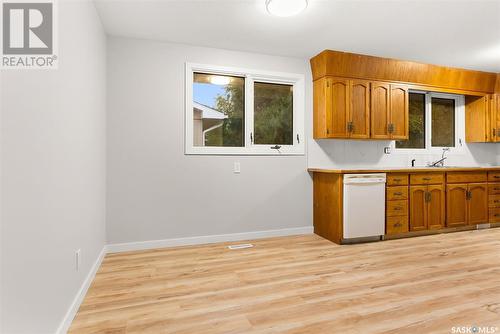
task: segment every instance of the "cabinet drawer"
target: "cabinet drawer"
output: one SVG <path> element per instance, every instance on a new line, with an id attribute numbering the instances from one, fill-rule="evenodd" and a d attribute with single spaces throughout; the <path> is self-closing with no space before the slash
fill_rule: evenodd
<path id="1" fill-rule="evenodd" d="M 406 200 L 399 200 L 397 201 L 388 201 L 387 204 L 387 217 L 400 216 L 407 216 L 408 214 L 408 201 Z"/>
<path id="2" fill-rule="evenodd" d="M 496 223 L 500 222 L 500 208 L 490 208 L 489 211 L 489 222 L 492 223 Z"/>
<path id="3" fill-rule="evenodd" d="M 399 200 L 404 200 L 408 199 L 408 187 L 406 186 L 394 186 L 392 187 L 387 187 L 387 199 L 388 201 Z"/>
<path id="4" fill-rule="evenodd" d="M 489 195 L 495 195 L 500 194 L 500 183 L 498 184 L 489 184 L 488 187 L 488 191 Z"/>
<path id="5" fill-rule="evenodd" d="M 500 182 L 500 172 L 488 172 L 488 181 L 491 182 Z"/>
<path id="6" fill-rule="evenodd" d="M 486 172 L 449 172 L 451 173 L 447 173 L 447 182 L 450 183 L 477 183 L 486 182 L 488 177 Z"/>
<path id="7" fill-rule="evenodd" d="M 409 232 L 409 223 L 408 216 L 402 216 L 398 217 L 387 217 L 386 226 L 386 234 L 396 234 Z"/>
<path id="8" fill-rule="evenodd" d="M 489 207 L 492 208 L 500 208 L 500 195 L 489 195 Z"/>
<path id="9" fill-rule="evenodd" d="M 391 174 L 387 174 L 387 181 L 386 181 L 388 186 L 395 186 L 404 185 L 408 185 L 408 174 L 395 173 L 389 173 Z"/>
<path id="10" fill-rule="evenodd" d="M 415 185 L 436 184 L 440 184 L 444 183 L 444 174 L 442 173 L 421 173 L 417 174 L 414 174 L 410 175 L 410 184 Z"/>

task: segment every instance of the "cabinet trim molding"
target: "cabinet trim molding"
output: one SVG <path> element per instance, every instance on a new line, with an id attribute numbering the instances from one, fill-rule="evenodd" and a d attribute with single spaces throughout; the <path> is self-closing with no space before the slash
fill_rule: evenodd
<path id="1" fill-rule="evenodd" d="M 478 71 L 400 60 L 329 50 L 325 50 L 310 60 L 314 80 L 327 76 L 332 76 L 371 80 L 389 81 L 396 83 L 412 84 L 417 86 L 426 87 L 430 90 L 471 95 L 481 95 L 493 93 L 500 90 L 499 74 L 495 73 Z"/>

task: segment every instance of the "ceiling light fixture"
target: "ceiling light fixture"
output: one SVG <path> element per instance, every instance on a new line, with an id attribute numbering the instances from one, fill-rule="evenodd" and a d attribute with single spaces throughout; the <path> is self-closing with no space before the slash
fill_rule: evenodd
<path id="1" fill-rule="evenodd" d="M 266 5 L 267 11 L 271 14 L 276 16 L 285 17 L 292 16 L 298 14 L 307 8 L 308 0 L 266 0 Z"/>
<path id="2" fill-rule="evenodd" d="M 210 82 L 215 85 L 220 85 L 224 86 L 229 84 L 230 82 L 230 78 L 226 76 L 222 76 L 214 75 L 210 77 Z"/>

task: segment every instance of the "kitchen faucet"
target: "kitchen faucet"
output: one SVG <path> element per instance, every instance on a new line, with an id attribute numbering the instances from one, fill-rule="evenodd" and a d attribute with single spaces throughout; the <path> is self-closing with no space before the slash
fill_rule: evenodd
<path id="1" fill-rule="evenodd" d="M 446 152 L 449 152 L 450 150 L 450 148 L 443 148 L 442 156 L 441 159 L 438 160 L 434 162 L 429 164 L 428 167 L 444 167 L 444 161 L 448 158 L 446 157 L 445 156 Z"/>

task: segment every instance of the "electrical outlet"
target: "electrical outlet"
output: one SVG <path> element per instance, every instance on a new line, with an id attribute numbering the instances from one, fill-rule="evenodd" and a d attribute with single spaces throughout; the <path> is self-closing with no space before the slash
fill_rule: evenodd
<path id="1" fill-rule="evenodd" d="M 241 172 L 241 167 L 240 162 L 234 162 L 234 167 L 233 172 L 236 174 L 240 174 Z"/>
<path id="2" fill-rule="evenodd" d="M 78 249 L 75 253 L 75 267 L 76 271 L 79 271 L 81 263 L 81 249 Z"/>
<path id="3" fill-rule="evenodd" d="M 384 153 L 388 155 L 391 154 L 391 147 L 387 146 L 389 147 L 384 147 Z"/>

